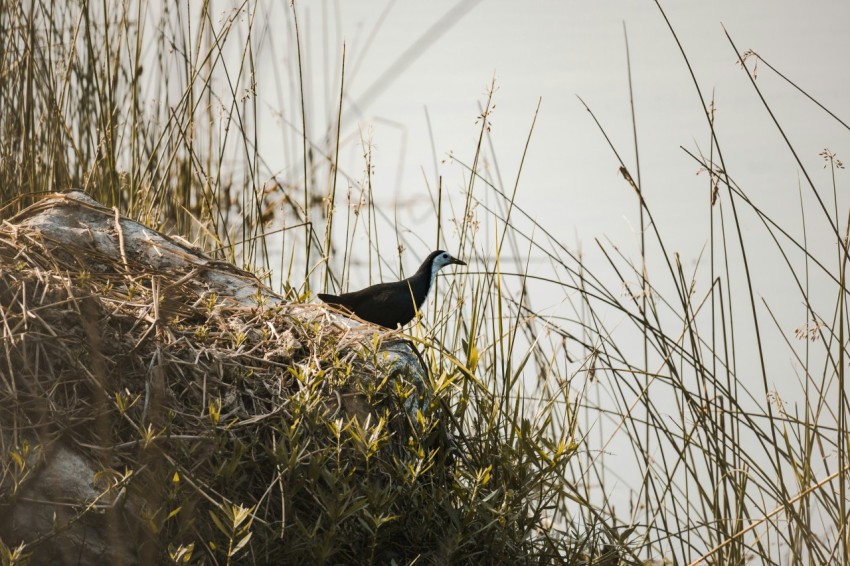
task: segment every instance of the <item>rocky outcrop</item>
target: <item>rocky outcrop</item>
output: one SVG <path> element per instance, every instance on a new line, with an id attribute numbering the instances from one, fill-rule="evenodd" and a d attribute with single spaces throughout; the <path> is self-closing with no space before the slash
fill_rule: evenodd
<path id="1" fill-rule="evenodd" d="M 3 346 L 0 358 L 0 540 L 7 548 L 23 544 L 35 564 L 136 564 L 162 561 L 165 550 L 155 544 L 161 532 L 188 543 L 167 548 L 172 556 L 191 551 L 194 541 L 212 537 L 197 526 L 184 500 L 179 506 L 171 500 L 180 491 L 191 492 L 191 506 L 213 502 L 213 514 L 233 495 L 221 493 L 220 470 L 206 467 L 223 447 L 248 446 L 252 437 L 267 435 L 272 448 L 286 442 L 277 436 L 282 422 L 295 422 L 309 413 L 339 424 L 354 418 L 364 428 L 384 417 L 407 438 L 415 410 L 430 401 L 424 391 L 425 369 L 411 344 L 336 316 L 318 304 L 289 304 L 249 273 L 207 256 L 183 241 L 164 235 L 97 203 L 79 191 L 48 196 L 1 226 L 0 231 L 0 303 Z M 279 458 L 274 466 L 251 473 L 282 477 Z M 393 382 L 393 388 L 373 384 Z"/>

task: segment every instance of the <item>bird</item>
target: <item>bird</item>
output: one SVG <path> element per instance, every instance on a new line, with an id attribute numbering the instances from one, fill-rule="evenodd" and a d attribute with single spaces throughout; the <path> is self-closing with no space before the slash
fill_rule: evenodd
<path id="1" fill-rule="evenodd" d="M 363 320 L 392 330 L 405 325 L 412 320 L 425 301 L 437 274 L 444 267 L 454 264 L 468 265 L 442 249 L 431 253 L 412 276 L 400 281 L 376 284 L 357 291 L 337 295 L 320 293 L 317 298 L 330 305 L 339 307 Z"/>

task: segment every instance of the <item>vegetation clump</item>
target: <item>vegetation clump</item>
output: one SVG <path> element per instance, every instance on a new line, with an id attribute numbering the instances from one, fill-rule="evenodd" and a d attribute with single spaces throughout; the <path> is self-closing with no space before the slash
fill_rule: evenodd
<path id="1" fill-rule="evenodd" d="M 209 291 L 210 285 L 198 281 L 202 256 L 169 271 L 127 264 L 73 238 L 63 241 L 39 231 L 29 209 L 0 228 L 0 317 L 4 324 L 0 371 L 0 424 L 3 446 L 0 462 L 0 537 L 10 558 L 14 551 L 37 558 L 93 553 L 121 562 L 242 563 L 409 563 L 417 559 L 440 562 L 533 561 L 559 556 L 563 542 L 551 537 L 544 506 L 546 484 L 559 475 L 567 451 L 541 465 L 540 476 L 530 476 L 526 458 L 498 436 L 476 439 L 474 451 L 446 413 L 457 384 L 470 376 L 463 366 L 435 377 L 410 344 L 372 327 L 342 324 L 317 305 L 288 305 L 257 282 L 254 299 L 245 304 Z M 38 479 L 69 451 L 88 464 L 95 493 L 84 501 L 67 500 L 71 508 L 42 530 L 31 520 L 33 499 L 48 488 Z M 57 224 L 81 215 L 76 200 L 55 196 L 41 214 L 60 218 Z M 101 530 L 105 548 L 86 550 L 85 531 Z M 138 224 L 122 218 L 117 233 L 128 239 Z M 62 501 L 39 502 L 51 514 Z M 104 221 L 114 221 L 108 209 L 101 209 Z M 222 269 L 220 277 L 245 277 Z M 116 248 L 133 248 L 129 240 Z"/>

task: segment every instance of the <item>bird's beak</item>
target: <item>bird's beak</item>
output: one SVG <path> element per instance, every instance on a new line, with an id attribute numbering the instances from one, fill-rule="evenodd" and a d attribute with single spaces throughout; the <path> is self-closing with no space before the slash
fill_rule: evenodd
<path id="1" fill-rule="evenodd" d="M 452 264 L 457 264 L 466 266 L 468 264 L 463 261 L 453 257 L 451 257 L 450 262 Z"/>

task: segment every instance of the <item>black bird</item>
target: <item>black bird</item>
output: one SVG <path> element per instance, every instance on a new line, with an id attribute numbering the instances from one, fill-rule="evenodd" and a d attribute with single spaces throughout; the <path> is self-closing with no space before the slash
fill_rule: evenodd
<path id="1" fill-rule="evenodd" d="M 466 263 L 439 249 L 430 254 L 413 276 L 397 282 L 381 283 L 356 291 L 339 295 L 325 294 L 317 294 L 318 298 L 331 305 L 340 307 L 366 321 L 388 328 L 394 329 L 410 322 L 425 301 L 438 271 L 449 264 L 467 265 Z"/>

